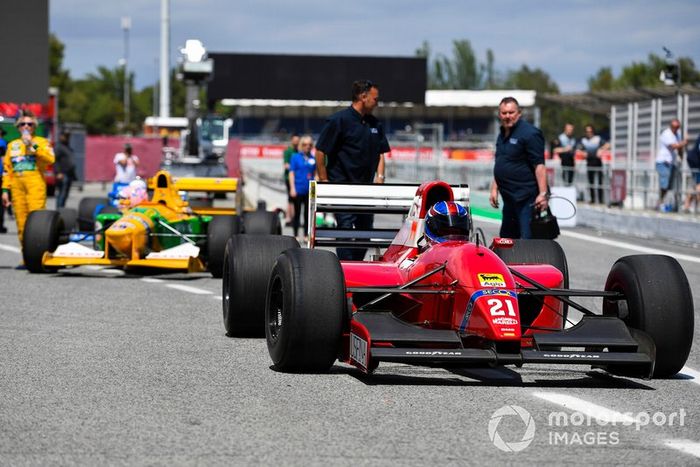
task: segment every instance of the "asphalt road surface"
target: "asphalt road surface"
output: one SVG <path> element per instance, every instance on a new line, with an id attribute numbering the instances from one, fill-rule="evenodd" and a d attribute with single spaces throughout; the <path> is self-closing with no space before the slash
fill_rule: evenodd
<path id="1" fill-rule="evenodd" d="M 603 235 L 582 229 L 569 230 L 559 239 L 568 256 L 572 288 L 602 288 L 608 271 L 617 257 L 655 249 L 677 256 L 688 277 L 695 299 L 695 346 L 681 375 L 669 380 L 644 380 L 613 377 L 581 367 L 531 365 L 520 369 L 445 370 L 383 363 L 372 377 L 338 363 L 329 374 L 297 375 L 273 372 L 264 339 L 228 339 L 223 331 L 220 282 L 205 274 L 132 275 L 119 270 L 83 267 L 45 276 L 14 269 L 21 259 L 14 229 L 0 240 L 0 465 L 126 464 L 410 465 L 535 463 L 539 464 L 698 465 L 700 458 L 700 250 L 658 242 Z M 496 226 L 477 222 L 491 239 Z M 74 191 L 72 203 L 81 195 Z"/>

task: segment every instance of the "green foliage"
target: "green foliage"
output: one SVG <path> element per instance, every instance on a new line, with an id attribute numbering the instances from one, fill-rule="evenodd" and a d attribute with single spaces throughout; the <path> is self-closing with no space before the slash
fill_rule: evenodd
<path id="1" fill-rule="evenodd" d="M 598 70 L 595 75 L 588 79 L 588 86 L 590 91 L 605 91 L 647 87 L 652 88 L 662 86 L 660 74 L 667 64 L 665 58 L 652 53 L 647 56 L 647 62 L 634 62 L 622 68 L 619 76 L 615 77 L 610 67 L 603 67 Z M 682 57 L 678 59 L 681 70 L 681 84 L 700 84 L 700 72 L 696 68 L 693 60 L 688 57 Z"/>
<path id="2" fill-rule="evenodd" d="M 429 43 L 425 40 L 415 52 L 416 56 L 426 58 L 428 63 L 428 89 L 483 89 L 485 82 L 490 88 L 494 85 L 493 60 L 493 54 L 491 50 L 487 50 L 487 64 L 479 63 L 469 40 L 453 40 L 453 49 L 451 59 L 441 54 L 431 59 L 431 48 Z"/>
<path id="3" fill-rule="evenodd" d="M 128 128 L 123 128 L 124 115 L 123 98 L 125 75 L 122 67 L 108 68 L 100 65 L 94 73 L 88 74 L 84 79 L 72 80 L 68 72 L 62 68 L 65 46 L 55 35 L 51 34 L 49 43 L 50 51 L 50 75 L 51 85 L 59 88 L 59 115 L 62 122 L 82 123 L 89 134 L 115 134 L 120 132 L 141 133 L 146 116 L 153 115 L 153 100 L 154 86 L 149 86 L 139 91 L 135 90 L 133 84 L 134 78 L 132 73 L 128 75 L 130 94 L 130 123 Z M 175 69 L 171 73 L 171 115 L 184 115 L 185 85 L 177 79 Z"/>

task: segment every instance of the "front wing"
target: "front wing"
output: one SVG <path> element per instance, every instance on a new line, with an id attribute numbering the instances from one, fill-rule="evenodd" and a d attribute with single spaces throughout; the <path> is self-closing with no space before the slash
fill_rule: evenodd
<path id="1" fill-rule="evenodd" d="M 462 338 L 456 331 L 429 329 L 403 322 L 388 312 L 358 312 L 353 315 L 348 341 L 346 361 L 369 373 L 380 362 L 390 362 L 423 365 L 448 366 L 489 366 L 535 364 L 560 364 L 589 365 L 606 369 L 613 373 L 650 379 L 654 369 L 655 350 L 650 339 L 638 331 L 631 332 L 622 321 L 614 317 L 585 317 L 573 327 L 562 331 L 536 334 L 532 336 L 532 347 L 513 351 L 507 347 L 499 348 L 497 344 L 488 348 L 468 348 L 464 346 Z"/>

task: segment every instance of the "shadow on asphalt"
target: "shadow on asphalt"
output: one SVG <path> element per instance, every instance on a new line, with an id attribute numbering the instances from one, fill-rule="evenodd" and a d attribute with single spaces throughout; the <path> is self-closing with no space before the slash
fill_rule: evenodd
<path id="1" fill-rule="evenodd" d="M 496 368 L 452 368 L 448 369 L 425 367 L 411 367 L 407 366 L 387 368 L 369 375 L 363 373 L 357 369 L 334 366 L 333 372 L 346 374 L 369 386 L 382 385 L 395 386 L 399 385 L 412 386 L 448 386 L 481 387 L 503 386 L 537 388 L 582 388 L 656 390 L 654 388 L 635 380 L 613 376 L 601 371 L 568 370 L 554 369 L 549 371 L 537 369 L 534 373 L 523 370 L 526 376 L 533 377 L 531 381 L 524 381 L 522 374 L 506 367 Z"/>

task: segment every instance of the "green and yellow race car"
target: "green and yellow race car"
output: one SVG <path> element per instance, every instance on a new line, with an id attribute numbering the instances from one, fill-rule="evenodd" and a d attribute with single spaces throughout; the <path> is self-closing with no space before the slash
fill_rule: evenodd
<path id="1" fill-rule="evenodd" d="M 186 192 L 238 193 L 238 178 L 212 178 L 198 177 L 173 179 L 167 171 L 159 171 L 148 183 L 149 197 L 144 183 L 144 197 L 129 196 L 124 199 L 119 210 L 108 210 L 95 216 L 92 231 L 75 229 L 78 224 L 85 225 L 85 219 L 78 219 L 75 213 L 44 210 L 32 212 L 27 221 L 22 244 L 24 263 L 31 273 L 53 272 L 61 268 L 85 265 L 99 265 L 129 268 L 155 268 L 193 272 L 210 271 L 214 277 L 221 277 L 226 243 L 230 236 L 238 233 L 259 234 L 281 234 L 281 226 L 278 213 L 261 210 L 242 212 L 238 201 L 235 207 L 190 206 L 183 196 Z"/>

